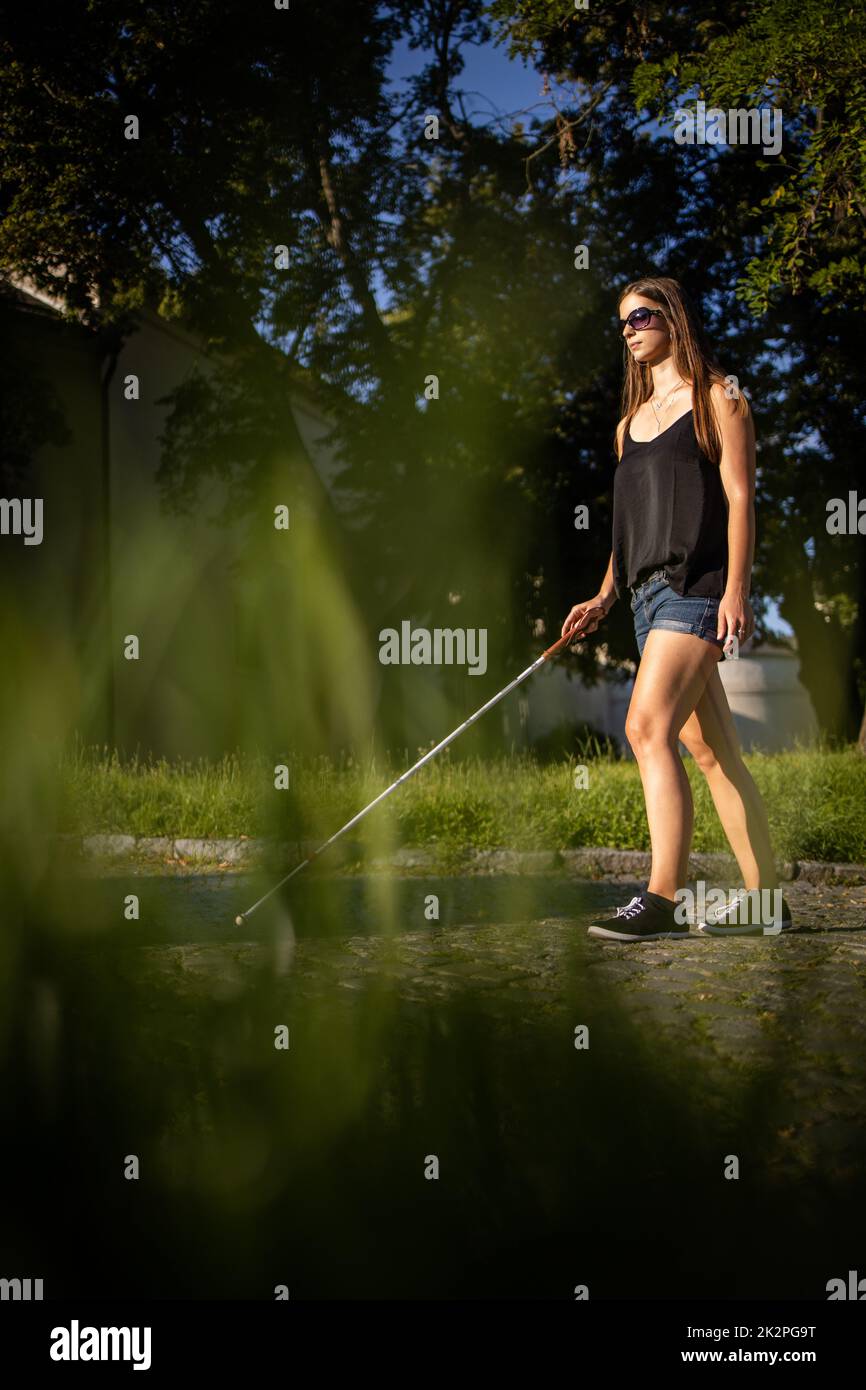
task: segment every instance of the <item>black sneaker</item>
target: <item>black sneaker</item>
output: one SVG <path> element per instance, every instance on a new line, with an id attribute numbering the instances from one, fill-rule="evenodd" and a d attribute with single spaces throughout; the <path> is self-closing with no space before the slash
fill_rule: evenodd
<path id="1" fill-rule="evenodd" d="M 617 909 L 612 917 L 596 919 L 588 929 L 588 934 L 597 938 L 630 942 L 685 937 L 689 935 L 688 923 L 677 923 L 675 916 L 676 904 L 655 894 L 646 891 L 632 899 L 630 903 Z"/>
<path id="2" fill-rule="evenodd" d="M 740 890 L 744 895 L 741 901 L 739 897 L 725 906 L 708 910 L 704 918 L 696 927 L 702 933 L 723 936 L 746 935 L 775 935 L 794 929 L 792 915 L 784 896 L 781 897 L 781 908 L 778 920 L 773 919 L 774 902 L 771 896 L 769 902 L 756 901 L 753 897 Z"/>

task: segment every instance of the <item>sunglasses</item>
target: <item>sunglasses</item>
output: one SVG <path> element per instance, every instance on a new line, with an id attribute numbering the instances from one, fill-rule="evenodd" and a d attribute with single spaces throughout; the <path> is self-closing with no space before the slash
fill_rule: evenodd
<path id="1" fill-rule="evenodd" d="M 651 319 L 653 315 L 664 317 L 663 311 L 642 306 L 633 310 L 626 318 L 617 320 L 622 331 L 627 324 L 637 331 L 641 331 L 651 326 Z"/>

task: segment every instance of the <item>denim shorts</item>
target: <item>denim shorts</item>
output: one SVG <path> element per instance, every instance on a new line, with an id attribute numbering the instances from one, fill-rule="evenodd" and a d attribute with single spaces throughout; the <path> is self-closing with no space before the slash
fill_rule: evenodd
<path id="1" fill-rule="evenodd" d="M 654 629 L 678 632 L 697 636 L 709 642 L 721 652 L 724 646 L 724 639 L 717 639 L 716 635 L 720 600 L 714 597 L 680 596 L 671 588 L 664 570 L 657 570 L 632 591 L 631 605 L 639 653 L 642 654 L 649 632 Z"/>

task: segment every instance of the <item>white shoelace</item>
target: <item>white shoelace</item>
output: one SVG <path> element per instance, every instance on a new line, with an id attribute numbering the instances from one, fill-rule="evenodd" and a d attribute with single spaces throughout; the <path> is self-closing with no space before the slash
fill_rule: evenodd
<path id="1" fill-rule="evenodd" d="M 637 914 L 643 908 L 643 903 L 640 896 L 635 896 L 628 904 L 615 910 L 615 916 L 629 919 Z"/>

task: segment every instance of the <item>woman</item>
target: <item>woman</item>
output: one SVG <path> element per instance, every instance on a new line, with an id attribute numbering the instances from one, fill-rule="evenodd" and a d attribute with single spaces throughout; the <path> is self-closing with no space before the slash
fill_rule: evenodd
<path id="1" fill-rule="evenodd" d="M 685 887 L 693 822 L 693 801 L 677 742 L 682 741 L 706 777 L 719 818 L 748 889 L 775 890 L 778 886 L 765 806 L 745 764 L 718 670 L 722 651 L 734 638 L 741 644 L 753 634 L 754 618 L 748 595 L 754 547 L 755 430 L 747 401 L 718 367 L 684 289 L 673 279 L 648 277 L 627 286 L 618 309 L 624 339 L 625 369 L 622 414 L 616 433 L 612 553 L 599 594 L 572 608 L 562 627 L 563 636 L 583 622 L 578 638 L 594 630 L 623 591 L 629 588 L 640 660 L 626 723 L 626 734 L 637 761 L 643 786 L 652 850 L 652 872 L 645 892 L 590 927 L 590 935 L 626 942 L 688 935 L 688 926 L 675 915 L 677 890 Z M 747 902 L 707 914 L 697 927 L 723 936 L 763 931 L 756 893 Z M 780 916 L 772 920 L 775 930 L 793 927 L 784 898 Z"/>

